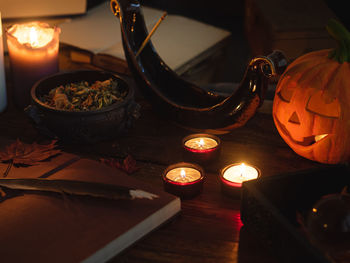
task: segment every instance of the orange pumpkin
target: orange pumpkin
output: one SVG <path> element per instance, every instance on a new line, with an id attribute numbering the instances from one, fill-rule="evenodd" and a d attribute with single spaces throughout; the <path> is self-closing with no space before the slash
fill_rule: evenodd
<path id="1" fill-rule="evenodd" d="M 350 44 L 350 33 L 340 24 L 332 19 L 327 27 L 328 31 L 337 39 L 340 44 L 338 48 L 333 50 L 320 50 L 303 55 L 290 64 L 279 80 L 276 89 L 273 107 L 273 116 L 275 125 L 283 139 L 296 153 L 306 158 L 323 163 L 334 164 L 348 162 L 350 158 Z"/>

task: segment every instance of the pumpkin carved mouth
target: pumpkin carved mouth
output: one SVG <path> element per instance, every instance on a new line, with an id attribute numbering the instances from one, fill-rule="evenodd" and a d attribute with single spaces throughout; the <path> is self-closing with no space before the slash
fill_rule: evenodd
<path id="1" fill-rule="evenodd" d="M 312 135 L 304 137 L 302 141 L 296 140 L 291 136 L 289 132 L 286 128 L 285 125 L 282 124 L 275 115 L 275 121 L 278 126 L 282 131 L 293 143 L 304 146 L 310 146 L 315 144 L 316 143 L 320 142 L 320 141 L 325 139 L 330 134 L 320 134 Z"/>
<path id="2" fill-rule="evenodd" d="M 293 141 L 294 142 L 301 145 L 305 146 L 309 146 L 314 144 L 318 142 L 328 136 L 328 134 L 322 134 L 318 135 L 313 135 L 306 137 L 305 136 L 302 142 L 297 141 L 292 138 L 291 138 Z"/>

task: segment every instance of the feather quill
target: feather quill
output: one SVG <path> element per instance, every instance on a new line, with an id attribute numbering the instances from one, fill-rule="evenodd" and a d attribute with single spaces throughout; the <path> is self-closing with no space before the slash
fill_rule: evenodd
<path id="1" fill-rule="evenodd" d="M 124 199 L 141 199 L 145 198 L 151 200 L 158 197 L 157 195 L 142 190 L 129 188 L 124 186 L 91 182 L 80 181 L 70 180 L 65 180 L 33 179 L 6 179 L 0 178 L 0 187 L 18 190 L 35 191 L 51 192 L 82 196 L 88 196 L 100 198 L 115 199 L 113 200 Z"/>

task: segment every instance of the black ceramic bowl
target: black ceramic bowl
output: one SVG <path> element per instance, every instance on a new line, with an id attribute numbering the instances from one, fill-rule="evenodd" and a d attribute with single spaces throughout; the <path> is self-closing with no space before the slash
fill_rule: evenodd
<path id="1" fill-rule="evenodd" d="M 93 143 L 114 138 L 128 130 L 139 115 L 139 105 L 134 102 L 134 90 L 124 79 L 117 75 L 104 71 L 84 70 L 64 72 L 51 75 L 42 79 L 35 83 L 31 90 L 31 105 L 27 107 L 25 111 L 32 119 L 36 128 L 42 133 L 50 137 L 72 142 L 83 143 Z M 38 99 L 42 96 L 58 86 L 81 81 L 86 81 L 90 84 L 98 80 L 103 81 L 111 78 L 117 81 L 123 90 L 127 91 L 127 94 L 123 101 L 114 103 L 98 110 L 82 111 L 72 111 L 56 109 L 45 104 Z"/>

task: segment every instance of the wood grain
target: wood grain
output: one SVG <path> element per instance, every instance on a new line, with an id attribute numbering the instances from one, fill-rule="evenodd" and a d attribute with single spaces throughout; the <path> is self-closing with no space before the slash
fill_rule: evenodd
<path id="1" fill-rule="evenodd" d="M 218 136 L 222 141 L 222 153 L 218 160 L 204 167 L 206 174 L 203 191 L 200 195 L 190 200 L 182 200 L 182 213 L 173 220 L 150 234 L 115 258 L 111 262 L 133 263 L 140 262 L 203 262 L 229 262 L 252 263 L 277 262 L 272 253 L 268 252 L 249 230 L 243 228 L 240 219 L 240 200 L 222 194 L 218 177 L 219 171 L 228 163 L 243 161 L 253 164 L 261 169 L 263 176 L 276 176 L 280 173 L 299 170 L 312 167 L 317 167 L 321 165 L 305 159 L 295 154 L 284 142 L 279 135 L 274 125 L 271 115 L 258 113 L 243 127 L 237 129 L 228 134 Z M 135 158 L 140 169 L 131 176 L 152 184 L 159 188 L 163 187 L 161 177 L 162 172 L 168 165 L 178 162 L 183 161 L 181 140 L 192 132 L 166 120 L 160 118 L 150 105 L 136 92 L 136 99 L 142 106 L 140 118 L 128 133 L 116 139 L 91 145 L 73 145 L 58 141 L 60 146 L 66 152 L 97 160 L 101 158 L 111 157 L 121 159 L 130 154 Z M 14 108 L 9 97 L 9 107 L 4 113 L 0 114 L 0 146 L 4 145 L 10 139 L 19 138 L 26 142 L 47 140 L 34 129 L 25 113 Z M 63 51 L 60 56 L 60 69 L 81 68 L 82 65 L 69 63 Z M 8 89 L 11 90 L 11 80 L 8 76 Z"/>

